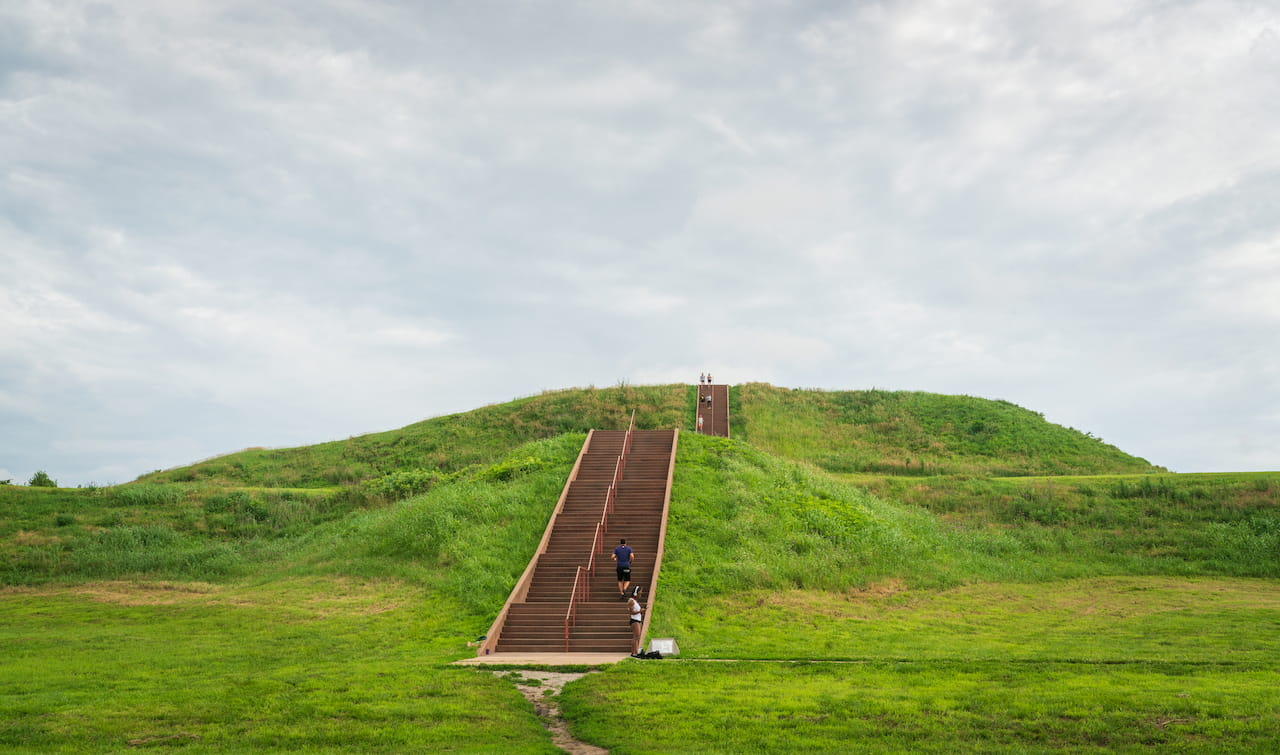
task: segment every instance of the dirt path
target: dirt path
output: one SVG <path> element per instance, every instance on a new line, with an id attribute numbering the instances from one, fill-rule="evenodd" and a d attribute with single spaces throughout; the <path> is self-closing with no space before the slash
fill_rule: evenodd
<path id="1" fill-rule="evenodd" d="M 552 736 L 555 745 L 571 755 L 608 755 L 608 750 L 574 739 L 570 734 L 566 723 L 560 712 L 558 705 L 553 698 L 561 692 L 565 684 L 594 672 L 576 673 L 522 670 L 518 671 L 493 671 L 494 675 L 513 681 L 522 694 L 533 704 L 537 714 Z"/>

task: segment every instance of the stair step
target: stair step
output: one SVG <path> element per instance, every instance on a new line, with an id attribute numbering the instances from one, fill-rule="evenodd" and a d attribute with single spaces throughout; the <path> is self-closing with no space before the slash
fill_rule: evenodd
<path id="1" fill-rule="evenodd" d="M 606 528 L 600 549 L 593 552 L 600 523 L 627 433 L 620 431 L 595 431 L 579 461 L 577 477 L 566 484 L 562 506 L 550 528 L 546 549 L 537 556 L 523 602 L 509 605 L 503 626 L 498 628 L 497 649 L 506 652 L 525 651 L 563 652 L 565 648 L 565 619 L 575 579 L 585 578 L 586 599 L 574 602 L 574 618 L 568 645 L 571 652 L 598 650 L 626 653 L 633 649 L 626 603 L 618 600 L 615 564 L 609 556 L 623 537 L 634 550 L 631 580 L 648 591 L 653 585 L 658 543 L 675 435 L 674 431 L 638 431 L 632 435 L 631 450 L 623 465 L 621 482 L 616 486 L 613 510 L 604 517 Z M 595 574 L 582 570 L 594 558 Z"/>

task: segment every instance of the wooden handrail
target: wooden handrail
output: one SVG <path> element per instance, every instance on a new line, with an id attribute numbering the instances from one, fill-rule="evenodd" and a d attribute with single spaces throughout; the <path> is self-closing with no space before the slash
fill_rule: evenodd
<path id="1" fill-rule="evenodd" d="M 564 628 L 565 652 L 569 652 L 570 648 L 570 630 L 572 626 L 576 625 L 576 604 L 579 598 L 580 593 L 584 591 L 585 585 L 582 580 L 582 574 L 584 570 L 582 566 L 578 566 L 575 573 L 575 578 L 565 618 Z M 582 600 L 587 600 L 585 595 Z"/>

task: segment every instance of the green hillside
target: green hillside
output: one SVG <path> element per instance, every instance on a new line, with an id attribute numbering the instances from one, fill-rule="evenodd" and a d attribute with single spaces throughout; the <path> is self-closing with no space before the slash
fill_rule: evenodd
<path id="1" fill-rule="evenodd" d="M 867 751 L 1268 751 L 1280 744 L 1274 682 L 1280 646 L 1280 473 L 1174 476 L 1011 404 L 933 394 L 793 391 L 752 384 L 736 389 L 733 439 L 680 435 L 667 544 L 650 635 L 677 637 L 686 660 L 621 664 L 571 684 L 561 697 L 574 734 L 616 752 L 839 752 L 851 740 Z M 689 386 L 623 387 L 556 392 L 323 446 L 235 454 L 112 489 L 0 488 L 0 684 L 0 748 L 15 752 L 122 751 L 142 746 L 198 752 L 281 750 L 316 751 L 555 752 L 528 703 L 502 678 L 447 664 L 471 653 L 464 644 L 486 630 L 535 548 L 589 426 L 619 427 L 636 407 L 641 427 L 688 424 L 694 404 Z M 1014 471 L 1087 470 L 1091 476 L 1005 478 Z"/>
<path id="2" fill-rule="evenodd" d="M 448 473 L 494 461 L 523 443 L 570 433 L 583 433 L 594 428 L 625 428 L 634 410 L 638 429 L 680 427 L 692 403 L 687 386 L 623 386 L 553 391 L 456 414 L 436 417 L 395 430 L 296 448 L 245 450 L 184 467 L 141 476 L 141 482 L 200 482 L 235 486 L 308 488 L 349 485 L 399 471 L 426 470 Z"/>
<path id="3" fill-rule="evenodd" d="M 966 473 L 988 475 L 1096 474 L 1161 471 L 1157 467 L 1079 431 L 1048 423 L 1041 415 L 1002 401 L 914 392 L 792 390 L 756 383 L 732 388 L 733 436 L 779 456 L 811 463 L 829 471 L 925 475 Z M 566 389 L 422 421 L 400 429 L 296 448 L 245 450 L 185 467 L 141 476 L 140 482 L 200 482 L 219 485 L 282 488 L 312 488 L 351 485 L 400 472 L 420 471 L 445 474 L 493 461 L 525 442 L 593 428 L 624 428 L 633 409 L 640 429 L 692 426 L 694 389 L 683 385 Z"/>
<path id="4" fill-rule="evenodd" d="M 809 462 L 829 471 L 879 473 L 901 475 L 973 474 L 1002 476 L 1137 473 L 1163 470 L 1083 432 L 1047 422 L 1042 415 L 1005 401 L 919 392 L 798 390 L 753 383 L 735 387 L 731 394 L 733 436 L 780 456 Z"/>

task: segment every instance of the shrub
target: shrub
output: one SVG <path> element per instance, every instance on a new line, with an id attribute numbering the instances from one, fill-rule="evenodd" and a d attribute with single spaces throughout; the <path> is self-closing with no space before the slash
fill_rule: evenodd
<path id="1" fill-rule="evenodd" d="M 393 472 L 372 480 L 366 481 L 363 486 L 369 494 L 393 500 L 400 499 L 427 492 L 441 479 L 442 475 L 438 471 L 423 469 L 414 469 Z"/>
<path id="2" fill-rule="evenodd" d="M 538 469 L 546 464 L 542 460 L 531 457 L 512 458 L 497 463 L 489 467 L 482 473 L 481 478 L 486 480 L 504 482 Z"/>
<path id="3" fill-rule="evenodd" d="M 53 480 L 45 471 L 41 470 L 34 474 L 28 483 L 28 487 L 58 487 L 56 480 Z"/>

